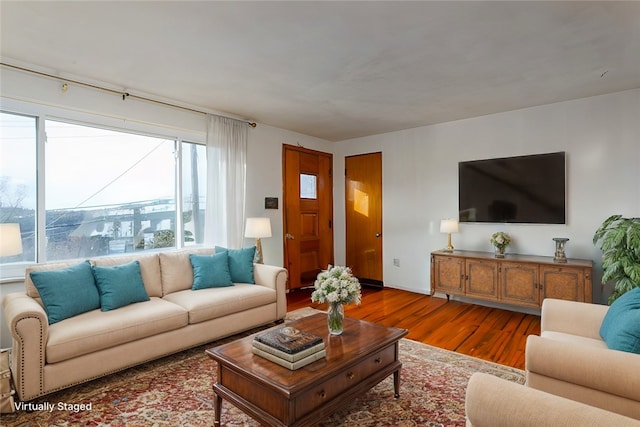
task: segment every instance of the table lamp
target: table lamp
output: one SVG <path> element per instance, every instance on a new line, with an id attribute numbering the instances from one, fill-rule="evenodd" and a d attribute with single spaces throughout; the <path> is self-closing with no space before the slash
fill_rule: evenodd
<path id="1" fill-rule="evenodd" d="M 19 223 L 0 223 L 0 257 L 20 255 L 22 252 L 22 242 Z"/>
<path id="2" fill-rule="evenodd" d="M 459 224 L 457 220 L 451 219 L 442 219 L 440 225 L 440 233 L 448 233 L 448 244 L 444 251 L 449 252 L 453 252 L 454 248 L 452 244 L 451 237 L 451 233 L 458 233 L 459 229 Z"/>
<path id="3" fill-rule="evenodd" d="M 265 217 L 258 217 L 254 218 L 247 218 L 245 232 L 245 237 L 250 238 L 256 238 L 256 250 L 254 260 L 255 263 L 263 264 L 263 259 L 261 243 L 261 238 L 266 237 L 270 237 L 272 236 L 271 232 L 270 219 Z"/>

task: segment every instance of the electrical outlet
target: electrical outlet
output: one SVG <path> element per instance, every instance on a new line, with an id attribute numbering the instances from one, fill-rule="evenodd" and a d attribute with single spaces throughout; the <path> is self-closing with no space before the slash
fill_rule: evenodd
<path id="1" fill-rule="evenodd" d="M 400 260 L 398 258 L 394 258 L 393 261 L 393 265 L 397 267 L 400 267 Z"/>

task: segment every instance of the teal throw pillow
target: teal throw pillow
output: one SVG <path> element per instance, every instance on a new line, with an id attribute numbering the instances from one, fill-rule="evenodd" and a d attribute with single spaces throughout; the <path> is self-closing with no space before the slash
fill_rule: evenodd
<path id="1" fill-rule="evenodd" d="M 254 276 L 254 267 L 253 263 L 255 255 L 256 247 L 243 248 L 235 250 L 217 246 L 216 245 L 215 250 L 216 253 L 227 252 L 229 257 L 229 269 L 233 283 L 246 283 L 253 284 L 255 283 Z"/>
<path id="2" fill-rule="evenodd" d="M 49 325 L 70 317 L 99 308 L 100 300 L 89 262 L 86 261 L 64 269 L 35 271 L 30 273 L 30 277 L 39 293 L 46 311 Z"/>
<path id="3" fill-rule="evenodd" d="M 192 290 L 207 289 L 207 288 L 233 286 L 233 284 L 229 270 L 228 259 L 227 252 L 210 255 L 202 255 L 190 254 L 189 256 L 194 272 L 194 278 Z"/>
<path id="4" fill-rule="evenodd" d="M 603 320 L 600 330 L 600 335 L 610 349 L 618 350 L 640 354 L 640 288 L 635 288 L 621 296 L 612 303 Z"/>
<path id="5" fill-rule="evenodd" d="M 110 311 L 130 304 L 150 300 L 144 286 L 138 260 L 126 264 L 111 266 L 93 266 L 93 271 L 100 296 L 101 311 Z"/>

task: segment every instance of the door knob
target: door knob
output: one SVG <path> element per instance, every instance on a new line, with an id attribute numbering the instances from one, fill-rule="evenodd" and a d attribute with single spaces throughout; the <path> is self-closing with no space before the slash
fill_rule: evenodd
<path id="1" fill-rule="evenodd" d="M 377 238 L 381 237 L 381 233 L 376 233 L 375 237 Z"/>
<path id="2" fill-rule="evenodd" d="M 286 239 L 292 239 L 293 241 L 294 237 L 292 234 L 288 233 L 286 233 L 285 236 Z"/>

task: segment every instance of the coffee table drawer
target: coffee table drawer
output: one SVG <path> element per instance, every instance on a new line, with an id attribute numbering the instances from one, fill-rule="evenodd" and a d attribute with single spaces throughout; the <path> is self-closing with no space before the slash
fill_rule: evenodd
<path id="1" fill-rule="evenodd" d="M 390 365 L 396 361 L 396 345 L 391 345 L 379 351 L 364 359 L 356 365 L 342 371 L 332 378 L 325 381 L 302 393 L 296 397 L 294 410 L 296 419 L 312 411 L 339 395 L 349 388 L 357 386 L 364 379 Z"/>

